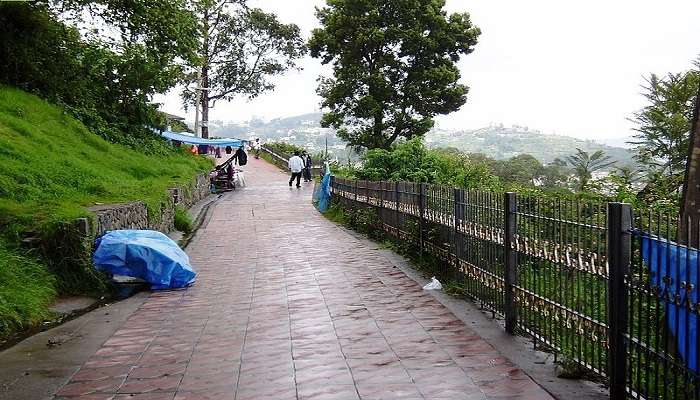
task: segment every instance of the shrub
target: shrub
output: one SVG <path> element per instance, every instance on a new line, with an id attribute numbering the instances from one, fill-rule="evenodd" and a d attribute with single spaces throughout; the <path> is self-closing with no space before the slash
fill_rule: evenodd
<path id="1" fill-rule="evenodd" d="M 176 229 L 186 234 L 192 233 L 194 226 L 193 221 L 187 210 L 183 207 L 177 206 L 175 210 L 174 223 Z"/>
<path id="2" fill-rule="evenodd" d="M 39 323 L 51 314 L 47 307 L 51 302 L 56 294 L 54 279 L 47 269 L 32 258 L 20 255 L 18 251 L 9 248 L 0 241 L 0 339 L 15 331 L 22 330 Z"/>

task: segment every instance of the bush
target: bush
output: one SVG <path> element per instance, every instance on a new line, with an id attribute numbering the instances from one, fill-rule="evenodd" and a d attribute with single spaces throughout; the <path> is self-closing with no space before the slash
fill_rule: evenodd
<path id="1" fill-rule="evenodd" d="M 32 258 L 20 255 L 18 251 L 10 249 L 0 241 L 0 339 L 15 331 L 23 330 L 39 323 L 51 315 L 48 306 L 52 301 L 56 294 L 54 278 L 45 267 Z"/>
<path id="2" fill-rule="evenodd" d="M 192 219 L 187 210 L 183 207 L 177 206 L 175 210 L 174 221 L 174 225 L 177 230 L 182 232 L 186 234 L 190 234 L 194 228 L 194 224 Z"/>

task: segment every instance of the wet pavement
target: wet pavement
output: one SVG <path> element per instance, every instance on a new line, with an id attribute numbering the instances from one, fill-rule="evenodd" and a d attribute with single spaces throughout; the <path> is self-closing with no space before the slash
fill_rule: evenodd
<path id="1" fill-rule="evenodd" d="M 375 247 L 343 231 L 317 213 L 310 202 L 313 186 L 307 183 L 302 189 L 288 188 L 286 175 L 261 160 L 251 159 L 245 168 L 247 187 L 225 195 L 216 203 L 187 250 L 199 274 L 197 283 L 189 289 L 153 293 L 56 394 L 56 399 L 73 398 L 103 400 L 140 399 L 337 399 L 522 399 L 545 400 L 550 396 L 381 254 Z"/>

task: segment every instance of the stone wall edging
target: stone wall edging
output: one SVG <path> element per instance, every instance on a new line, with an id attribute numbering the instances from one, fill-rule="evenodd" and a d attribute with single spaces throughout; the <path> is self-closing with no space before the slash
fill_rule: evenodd
<path id="1" fill-rule="evenodd" d="M 210 194 L 209 179 L 206 174 L 198 174 L 190 185 L 169 189 L 167 199 L 161 204 L 159 216 L 151 216 L 145 203 L 141 201 L 136 201 L 118 204 L 97 206 L 90 209 L 95 215 L 94 222 L 85 234 L 94 238 L 98 237 L 111 230 L 128 229 L 149 229 L 168 233 L 174 229 L 175 208 L 179 205 L 185 208 L 189 208 Z"/>

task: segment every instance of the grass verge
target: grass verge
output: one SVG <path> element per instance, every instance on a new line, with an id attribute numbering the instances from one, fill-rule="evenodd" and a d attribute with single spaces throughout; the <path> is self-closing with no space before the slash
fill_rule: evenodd
<path id="1" fill-rule="evenodd" d="M 100 294 L 107 290 L 92 267 L 89 253 L 72 251 L 91 247 L 70 235 L 70 222 L 80 217 L 93 218 L 87 208 L 93 205 L 119 203 L 136 200 L 144 201 L 149 209 L 149 218 L 157 218 L 168 195 L 167 188 L 188 186 L 197 174 L 211 169 L 211 160 L 167 147 L 155 137 L 153 141 L 164 149 L 160 154 L 145 154 L 141 150 L 111 143 L 94 134 L 63 109 L 20 90 L 0 85 L 0 339 L 13 331 L 23 330 L 50 316 L 48 306 L 58 293 L 83 294 Z M 27 237 L 40 238 L 41 247 L 30 251 L 19 244 Z M 66 254 L 83 254 L 78 258 L 68 258 Z"/>

